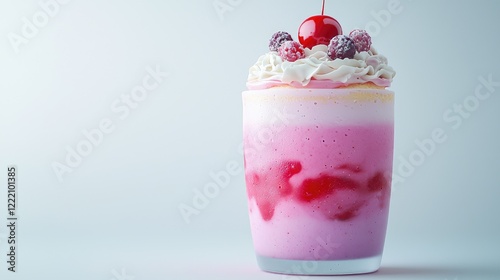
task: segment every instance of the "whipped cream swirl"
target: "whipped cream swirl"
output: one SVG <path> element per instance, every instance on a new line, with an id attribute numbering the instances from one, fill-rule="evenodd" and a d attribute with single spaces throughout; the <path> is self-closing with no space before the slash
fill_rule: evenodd
<path id="1" fill-rule="evenodd" d="M 327 45 L 318 45 L 311 49 L 305 48 L 305 58 L 293 62 L 289 62 L 281 58 L 277 52 L 270 52 L 260 57 L 254 66 L 250 67 L 247 85 L 249 89 L 262 89 L 282 85 L 288 85 L 296 87 L 303 87 L 307 86 L 312 87 L 329 87 L 333 88 L 355 84 L 359 84 L 371 82 L 378 86 L 389 87 L 396 73 L 388 64 L 387 58 L 382 55 L 379 55 L 373 47 L 367 52 L 358 52 L 353 59 L 339 59 L 331 60 L 327 53 Z"/>

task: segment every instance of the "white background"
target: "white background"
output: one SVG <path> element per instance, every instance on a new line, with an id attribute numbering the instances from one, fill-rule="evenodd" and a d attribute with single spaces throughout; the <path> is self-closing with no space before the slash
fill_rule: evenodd
<path id="1" fill-rule="evenodd" d="M 224 170 L 227 164 L 234 161 L 241 167 L 241 93 L 244 89 L 248 68 L 266 51 L 269 38 L 275 31 L 282 30 L 295 34 L 303 19 L 320 12 L 320 1 L 291 0 L 118 1 L 67 1 L 44 20 L 44 10 L 38 1 L 0 0 L 0 171 L 0 279 L 137 279 L 284 279 L 283 276 L 260 272 L 254 260 L 247 213 L 243 173 L 232 176 L 230 184 L 186 223 L 177 208 L 182 204 L 191 205 L 196 190 L 213 181 L 209 173 Z M 500 202 L 500 125 L 500 86 L 495 86 L 490 97 L 475 104 L 473 96 L 480 77 L 500 82 L 500 40 L 498 34 L 500 4 L 496 1 L 329 0 L 326 13 L 338 19 L 346 32 L 358 27 L 370 29 L 376 49 L 387 56 L 398 73 L 392 88 L 397 93 L 395 171 L 404 181 L 394 185 L 386 248 L 381 270 L 375 274 L 348 278 L 388 279 L 500 279 Z M 6 169 L 11 163 L 18 166 L 18 273 L 7 272 Z M 53 169 L 54 161 L 66 165 L 67 148 L 74 149 L 84 140 L 83 130 L 93 131 L 107 118 L 115 128 L 60 181 Z M 125 117 L 113 111 L 112 104 L 141 84 L 150 66 L 170 74 Z M 409 171 L 400 166 L 420 149 L 415 141 L 429 138 L 435 129 L 441 129 L 448 137 Z M 21 37 L 25 18 L 33 23 L 35 15 L 40 28 L 16 48 L 10 40 L 14 33 Z M 465 101 L 472 110 L 460 117 L 453 110 Z M 213 3 L 229 5 L 230 9 L 218 13 Z M 381 18 L 395 2 L 397 13 Z"/>

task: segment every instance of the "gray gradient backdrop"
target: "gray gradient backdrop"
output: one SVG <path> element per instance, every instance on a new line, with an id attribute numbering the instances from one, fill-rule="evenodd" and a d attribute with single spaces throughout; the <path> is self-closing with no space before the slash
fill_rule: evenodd
<path id="1" fill-rule="evenodd" d="M 237 169 L 229 183 L 187 222 L 179 213 L 179 205 L 191 205 L 197 191 L 214 181 L 210 174 L 225 170 L 228 164 L 241 167 L 241 93 L 244 89 L 248 69 L 267 48 L 267 41 L 274 31 L 285 30 L 295 34 L 302 20 L 320 12 L 320 1 L 301 0 L 133 1 L 129 0 L 87 1 L 26 1 L 0 0 L 0 231 L 0 279 L 101 279 L 105 280 L 196 279 L 307 279 L 260 273 L 254 260 L 247 213 L 243 173 Z M 392 88 L 397 94 L 395 164 L 395 174 L 401 179 L 394 186 L 385 255 L 381 270 L 376 274 L 352 277 L 348 279 L 500 279 L 500 187 L 500 112 L 499 1 L 328 0 L 326 12 L 339 20 L 347 32 L 355 27 L 368 28 L 373 35 L 375 46 L 398 72 Z M 18 273 L 7 272 L 6 169 L 11 163 L 18 166 Z M 53 169 L 54 162 L 65 164 L 68 150 L 79 148 L 88 155 L 74 161 L 60 181 Z M 423 152 L 417 143 L 432 137 L 436 130 L 446 135 L 446 140 Z M 84 130 L 94 132 L 101 124 L 107 132 L 90 147 L 85 144 Z M 124 102 L 145 80 L 150 90 L 138 95 L 137 101 Z M 168 77 L 157 76 L 158 83 L 148 78 L 154 70 L 168 73 Z M 474 96 L 477 88 L 482 95 L 480 99 Z M 43 9 L 43 3 L 58 3 Z"/>

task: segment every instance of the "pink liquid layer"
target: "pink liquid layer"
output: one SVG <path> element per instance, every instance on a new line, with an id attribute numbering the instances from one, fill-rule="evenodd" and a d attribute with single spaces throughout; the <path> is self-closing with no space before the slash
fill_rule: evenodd
<path id="1" fill-rule="evenodd" d="M 244 130 L 245 158 L 245 170 L 251 225 L 254 244 L 257 254 L 267 257 L 297 260 L 342 260 L 376 256 L 382 253 L 388 216 L 393 150 L 393 123 L 389 124 L 374 124 L 363 126 L 289 126 L 276 131 L 268 137 L 257 137 L 261 128 L 245 125 Z"/>

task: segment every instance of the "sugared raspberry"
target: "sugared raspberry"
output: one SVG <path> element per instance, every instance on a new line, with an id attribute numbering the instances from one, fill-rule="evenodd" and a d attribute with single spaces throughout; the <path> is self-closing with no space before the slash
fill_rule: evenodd
<path id="1" fill-rule="evenodd" d="M 359 29 L 352 30 L 349 36 L 354 42 L 357 50 L 359 52 L 365 51 L 369 51 L 371 47 L 372 42 L 371 37 L 367 32 L 367 31 Z"/>
<path id="2" fill-rule="evenodd" d="M 269 49 L 272 51 L 278 51 L 279 48 L 284 42 L 289 41 L 293 41 L 293 40 L 292 36 L 288 33 L 287 32 L 279 31 L 274 34 L 270 40 L 269 45 Z"/>
<path id="3" fill-rule="evenodd" d="M 351 59 L 355 57 L 356 51 L 356 47 L 352 39 L 345 35 L 338 35 L 333 38 L 330 42 L 330 43 L 328 47 L 328 54 L 331 59 L 343 59 L 347 58 Z"/>
<path id="4" fill-rule="evenodd" d="M 290 62 L 294 62 L 297 60 L 305 57 L 305 51 L 302 45 L 297 42 L 293 41 L 285 41 L 278 50 L 278 54 L 285 60 Z"/>

